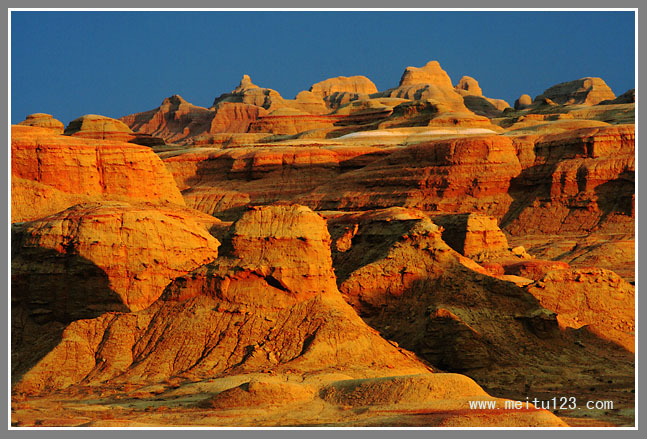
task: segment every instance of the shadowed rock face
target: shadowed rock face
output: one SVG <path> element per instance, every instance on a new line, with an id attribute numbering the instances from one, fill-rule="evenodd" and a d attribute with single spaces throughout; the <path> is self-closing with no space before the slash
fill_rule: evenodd
<path id="1" fill-rule="evenodd" d="M 105 273 L 110 287 L 120 299 L 125 308 L 131 310 L 144 309 L 156 300 L 170 281 L 216 258 L 219 242 L 208 233 L 205 222 L 216 224 L 217 220 L 178 206 L 157 206 L 150 204 L 137 205 L 120 202 L 103 202 L 78 205 L 53 215 L 28 223 L 22 223 L 13 227 L 12 244 L 15 252 L 12 258 L 12 275 L 21 281 L 13 286 L 18 290 L 24 289 L 25 295 L 49 302 L 45 297 L 60 289 L 48 285 L 49 274 L 57 278 L 71 275 L 80 269 L 72 264 L 64 262 L 66 255 L 77 255 L 91 262 Z M 78 308 L 79 304 L 58 303 L 53 305 L 71 309 Z M 50 258 L 52 251 L 57 252 L 62 256 Z"/>
<path id="2" fill-rule="evenodd" d="M 546 262 L 542 280 L 522 288 L 509 281 L 511 276 L 494 276 L 452 250 L 441 238 L 443 231 L 420 212 L 410 209 L 388 209 L 383 211 L 350 214 L 330 213 L 329 226 L 333 240 L 333 262 L 341 292 L 369 325 L 379 330 L 384 337 L 395 341 L 441 369 L 464 373 L 496 392 L 525 395 L 547 390 L 555 386 L 591 386 L 598 382 L 598 373 L 614 375 L 614 380 L 631 380 L 632 368 L 626 349 L 633 345 L 633 287 L 614 274 L 603 270 L 579 271 Z M 561 284 L 568 292 L 561 303 Z M 558 376 L 547 371 L 553 367 L 561 371 Z M 529 269 L 533 261 L 518 262 Z M 583 328 L 578 332 L 569 332 L 568 328 Z M 610 328 L 611 321 L 620 327 Z M 589 331 L 582 325 L 591 325 Z M 527 270 L 515 274 L 528 274 Z"/>
<path id="3" fill-rule="evenodd" d="M 329 251 L 330 239 L 323 219 L 309 209 L 299 206 L 275 206 L 253 209 L 241 217 L 231 231 L 230 252 L 186 276 L 178 278 L 169 285 L 161 299 L 145 310 L 128 314 L 110 313 L 93 320 L 76 321 L 67 328 L 60 343 L 23 377 L 16 387 L 22 391 L 37 391 L 68 386 L 80 382 L 94 382 L 111 379 L 122 381 L 155 381 L 179 374 L 198 376 L 223 372 L 261 371 L 270 368 L 278 372 L 282 370 L 315 371 L 335 367 L 360 377 L 390 374 L 392 368 L 409 374 L 429 371 L 426 366 L 392 346 L 366 325 L 343 300 L 336 288 Z M 51 367 L 55 362 L 60 365 L 55 374 Z"/>

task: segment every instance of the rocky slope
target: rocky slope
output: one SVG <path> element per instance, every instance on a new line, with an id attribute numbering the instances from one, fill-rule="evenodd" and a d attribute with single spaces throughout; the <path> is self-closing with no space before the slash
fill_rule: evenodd
<path id="1" fill-rule="evenodd" d="M 611 381 L 630 385 L 633 376 L 630 352 L 633 348 L 634 288 L 614 274 L 604 270 L 574 271 L 553 265 L 540 280 L 524 288 L 516 285 L 512 276 L 492 274 L 452 250 L 442 239 L 443 230 L 434 225 L 422 212 L 402 209 L 389 209 L 360 215 L 330 213 L 329 225 L 333 239 L 333 262 L 341 292 L 366 321 L 386 338 L 395 341 L 441 369 L 464 373 L 499 395 L 521 394 L 526 396 L 562 388 L 579 393 L 587 392 L 589 385 L 598 388 L 599 373 L 608 376 Z M 518 264 L 530 264 L 517 256 Z M 559 377 L 551 370 L 561 370 Z M 515 274 L 528 275 L 528 271 Z"/>

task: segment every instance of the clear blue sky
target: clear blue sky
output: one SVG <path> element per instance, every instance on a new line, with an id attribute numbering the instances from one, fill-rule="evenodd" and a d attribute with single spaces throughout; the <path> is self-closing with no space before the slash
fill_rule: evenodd
<path id="1" fill-rule="evenodd" d="M 522 92 L 535 96 L 553 84 L 589 76 L 602 77 L 618 96 L 635 85 L 634 12 L 217 12 L 20 12 L 11 14 L 11 121 L 17 123 L 33 112 L 50 113 L 67 125 L 74 118 L 90 113 L 116 117 L 156 108 L 168 95 L 179 94 L 194 104 L 209 107 L 215 97 L 234 88 L 246 72 L 257 85 L 275 89 L 286 98 L 291 98 L 314 83 L 333 76 L 366 75 L 382 90 L 396 86 L 406 66 L 421 66 L 430 60 L 438 60 L 455 84 L 464 74 L 476 78 L 487 97 L 506 99 L 511 105 Z"/>

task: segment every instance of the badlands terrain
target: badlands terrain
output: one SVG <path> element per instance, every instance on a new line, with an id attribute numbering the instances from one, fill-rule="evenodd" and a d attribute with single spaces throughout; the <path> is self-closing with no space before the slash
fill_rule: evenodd
<path id="1" fill-rule="evenodd" d="M 466 76 L 454 82 L 435 60 L 422 67 L 407 67 L 395 87 L 380 92 L 366 76 L 327 78 L 289 100 L 272 89 L 255 85 L 247 74 L 232 91 L 215 98 L 210 108 L 195 106 L 176 94 L 163 100 L 159 107 L 116 119 L 88 113 L 66 124 L 39 112 L 11 127 L 11 422 L 13 426 L 147 427 L 152 426 L 475 426 L 597 427 L 634 425 L 635 286 L 634 281 L 635 197 L 634 90 L 616 96 L 601 78 L 583 78 L 557 84 L 534 98 L 524 94 L 513 103 L 485 96 L 476 79 Z M 525 404 L 534 399 L 559 401 L 547 410 Z M 585 401 L 613 401 L 613 407 L 586 409 Z M 473 408 L 473 401 L 496 401 L 497 408 Z M 506 400 L 523 401 L 523 409 L 503 408 Z M 577 399 L 578 408 L 560 404 L 560 398 Z"/>

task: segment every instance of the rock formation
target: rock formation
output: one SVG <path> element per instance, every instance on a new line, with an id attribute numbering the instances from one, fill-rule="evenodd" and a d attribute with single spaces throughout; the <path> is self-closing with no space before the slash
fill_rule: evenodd
<path id="1" fill-rule="evenodd" d="M 283 99 L 277 91 L 267 88 L 262 88 L 252 83 L 251 79 L 248 75 L 244 75 L 239 84 L 232 92 L 223 94 L 215 99 L 212 106 L 214 109 L 220 102 L 228 102 L 241 103 L 258 106 L 268 110 L 283 106 Z"/>
<path id="2" fill-rule="evenodd" d="M 231 251 L 187 276 L 176 279 L 166 290 L 162 298 L 150 307 L 135 313 L 109 313 L 95 319 L 76 321 L 67 328 L 60 343 L 23 377 L 17 387 L 20 391 L 33 392 L 65 387 L 83 382 L 99 382 L 106 380 L 155 382 L 175 375 L 210 376 L 221 371 L 258 372 L 271 368 L 276 372 L 284 370 L 315 371 L 341 367 L 345 373 L 358 377 L 391 375 L 394 368 L 401 374 L 429 372 L 426 366 L 382 339 L 377 332 L 367 327 L 343 300 L 336 289 L 329 251 L 330 240 L 324 220 L 307 208 L 296 206 L 253 208 L 235 224 L 231 233 Z"/>
<path id="3" fill-rule="evenodd" d="M 442 239 L 452 248 L 463 255 L 475 259 L 495 255 L 509 250 L 508 245 L 507 238 L 499 228 L 495 218 L 473 213 L 468 214 L 434 216 L 433 221 L 444 229 L 442 233 Z"/>
<path id="4" fill-rule="evenodd" d="M 483 94 L 481 89 L 478 83 L 474 78 L 467 76 L 463 76 L 459 81 L 455 88 L 459 93 L 464 92 L 470 95 L 482 96 Z"/>
<path id="5" fill-rule="evenodd" d="M 50 216 L 12 227 L 12 289 L 17 299 L 28 308 L 33 309 L 32 303 L 38 303 L 41 310 L 49 308 L 51 318 L 66 322 L 94 315 L 92 311 L 133 310 L 144 309 L 156 300 L 170 281 L 216 258 L 219 243 L 204 226 L 216 223 L 216 219 L 179 206 L 146 204 L 134 205 L 123 202 L 106 202 L 80 204 Z M 93 286 L 104 283 L 105 291 L 92 291 Z M 104 310 L 102 300 L 108 304 Z"/>
<path id="6" fill-rule="evenodd" d="M 563 270 L 550 271 L 538 281 L 528 286 L 528 291 L 536 297 L 543 306 L 557 313 L 557 319 L 561 326 L 575 328 L 586 327 L 601 338 L 613 341 L 631 352 L 635 351 L 635 288 L 613 272 L 601 269 L 561 269 Z"/>
<path id="7" fill-rule="evenodd" d="M 188 205 L 206 213 L 229 218 L 227 212 L 235 213 L 249 204 L 263 204 L 294 199 L 335 178 L 341 174 L 359 168 L 389 153 L 380 148 L 356 146 L 352 147 L 307 147 L 273 146 L 275 147 L 234 148 L 222 150 L 200 150 L 177 154 L 162 154 L 165 164 L 174 177 Z"/>
<path id="8" fill-rule="evenodd" d="M 570 386 L 598 383 L 598 373 L 590 374 L 591 366 L 608 368 L 611 360 L 620 375 L 628 372 L 623 349 L 596 346 L 596 337 L 589 338 L 591 333 L 578 333 L 574 341 L 572 334 L 558 329 L 559 313 L 535 293 L 536 284 L 524 289 L 508 281 L 508 276 L 494 277 L 470 260 L 461 256 L 442 241 L 442 229 L 434 224 L 421 212 L 410 209 L 391 208 L 386 210 L 349 214 L 330 213 L 329 226 L 333 240 L 333 263 L 342 294 L 372 327 L 378 329 L 383 336 L 410 350 L 440 369 L 464 373 L 485 385 L 523 394 L 542 391 L 559 383 Z M 625 288 L 622 297 L 624 309 L 622 316 L 617 305 L 611 305 L 615 311 L 609 321 L 620 321 L 628 316 L 631 292 Z M 557 367 L 569 373 L 560 377 L 540 371 L 546 367 Z M 580 313 L 591 315 L 601 308 L 593 304 L 589 307 L 580 305 Z M 613 360 L 597 357 L 606 349 L 611 349 L 617 357 Z M 609 287 L 602 278 L 596 296 Z M 504 387 L 497 384 L 503 376 L 507 377 Z M 558 291 L 559 281 L 548 286 Z M 578 312 L 569 305 L 565 305 L 569 313 Z M 584 348 L 573 342 L 582 339 Z M 591 273 L 590 282 L 600 276 Z"/>
<path id="9" fill-rule="evenodd" d="M 631 89 L 614 99 L 609 100 L 605 100 L 599 103 L 601 105 L 609 105 L 624 104 L 628 104 L 635 103 L 635 89 Z"/>
<path id="10" fill-rule="evenodd" d="M 57 134 L 62 134 L 64 130 L 64 124 L 58 120 L 53 118 L 53 116 L 48 114 L 42 113 L 35 113 L 27 116 L 25 120 L 19 123 L 18 125 L 32 126 L 45 128 L 49 128 Z"/>
<path id="11" fill-rule="evenodd" d="M 503 228 L 513 234 L 537 232 L 546 233 L 562 233 L 570 231 L 589 232 L 602 229 L 629 232 L 633 230 L 634 219 L 634 126 L 618 125 L 598 128 L 588 128 L 540 137 L 530 144 L 518 142 L 520 156 L 529 154 L 523 161 L 523 170 L 512 183 L 509 194 L 516 200 L 501 221 Z"/>
<path id="12" fill-rule="evenodd" d="M 342 426 L 634 426 L 635 366 L 635 94 L 632 90 L 617 98 L 600 78 L 584 78 L 551 87 L 533 101 L 523 94 L 511 109 L 505 101 L 485 97 L 476 79 L 465 76 L 455 86 L 436 60 L 422 66 L 406 68 L 397 87 L 381 91 L 365 76 L 329 78 L 287 100 L 273 89 L 256 86 L 246 74 L 235 89 L 218 97 L 211 108 L 196 107 L 175 94 L 155 109 L 115 119 L 90 114 L 72 121 L 65 130 L 49 115 L 36 113 L 11 129 L 11 247 L 12 425 L 58 427 L 327 425 Z M 563 389 L 580 400 L 614 400 L 614 409 L 587 412 L 501 409 L 503 398 L 549 399 Z M 498 402 L 495 410 L 473 410 L 468 401 Z"/>
<path id="13" fill-rule="evenodd" d="M 70 122 L 64 132 L 65 135 L 76 137 L 127 142 L 149 146 L 164 145 L 165 143 L 163 139 L 143 133 L 133 133 L 131 129 L 125 124 L 122 121 L 103 116 L 90 114 L 91 115 L 85 115 Z"/>
<path id="14" fill-rule="evenodd" d="M 341 76 L 334 78 L 330 78 L 314 84 L 310 87 L 309 91 L 323 99 L 335 93 L 351 93 L 361 95 L 368 95 L 378 92 L 377 88 L 371 80 L 363 76 L 354 76 L 348 77 Z"/>
<path id="15" fill-rule="evenodd" d="M 241 103 L 222 102 L 216 106 L 214 116 L 210 123 L 208 133 L 244 133 L 248 132 L 250 125 L 256 121 L 261 117 L 267 115 L 267 111 L 263 108 L 258 106 Z"/>
<path id="16" fill-rule="evenodd" d="M 403 73 L 399 83 L 399 87 L 417 84 L 430 84 L 442 87 L 453 88 L 451 80 L 447 73 L 442 69 L 438 61 L 430 61 L 424 66 L 419 68 L 417 67 L 407 67 Z"/>
<path id="17" fill-rule="evenodd" d="M 213 111 L 191 104 L 178 95 L 174 95 L 163 100 L 162 104 L 155 109 L 122 117 L 120 120 L 130 127 L 134 132 L 148 134 L 159 137 L 170 143 L 184 141 L 188 139 L 208 132 L 213 116 Z"/>
<path id="18" fill-rule="evenodd" d="M 321 209 L 332 210 L 341 209 L 360 209 L 381 208 L 394 206 L 415 207 L 426 210 L 444 212 L 476 211 L 498 216 L 504 214 L 512 201 L 508 194 L 508 189 L 511 179 L 519 175 L 521 169 L 512 141 L 502 136 L 475 136 L 422 143 L 397 150 L 384 158 L 355 171 L 346 173 L 333 181 L 314 190 L 302 201 Z"/>
<path id="19" fill-rule="evenodd" d="M 350 77 L 340 76 L 335 78 L 330 78 L 312 85 L 309 90 L 313 95 L 325 101 L 329 108 L 337 108 L 351 101 L 368 98 L 370 95 L 378 92 L 377 88 L 371 80 L 363 76 L 354 76 Z"/>
<path id="20" fill-rule="evenodd" d="M 545 99 L 549 99 L 558 104 L 572 104 L 595 105 L 603 101 L 615 99 L 615 94 L 601 78 L 586 77 L 573 81 L 566 82 L 558 84 L 549 88 L 535 98 L 533 102 L 538 103 Z"/>
<path id="21" fill-rule="evenodd" d="M 167 201 L 182 205 L 184 202 L 172 178 L 161 161 L 150 148 L 129 143 L 88 139 L 56 135 L 50 129 L 34 127 L 13 126 L 11 150 L 12 194 L 12 222 L 34 219 L 56 212 L 79 202 L 101 199 L 130 199 L 142 201 Z"/>
<path id="22" fill-rule="evenodd" d="M 514 105 L 514 109 L 517 110 L 522 110 L 532 105 L 532 98 L 527 94 L 523 94 L 515 101 Z"/>

